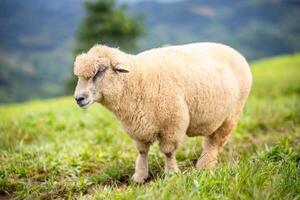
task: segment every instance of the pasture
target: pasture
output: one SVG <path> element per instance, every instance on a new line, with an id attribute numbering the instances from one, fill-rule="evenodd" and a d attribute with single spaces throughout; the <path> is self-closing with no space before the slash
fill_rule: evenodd
<path id="1" fill-rule="evenodd" d="M 254 79 L 254 85 L 243 115 L 239 124 L 221 155 L 218 167 L 211 171 L 200 171 L 195 169 L 195 163 L 201 152 L 202 137 L 187 138 L 183 146 L 177 153 L 178 164 L 182 172 L 176 175 L 164 174 L 163 155 L 159 152 L 157 144 L 152 147 L 149 155 L 150 177 L 146 184 L 140 185 L 133 183 L 130 179 L 133 172 L 137 152 L 129 137 L 124 133 L 114 116 L 100 105 L 93 105 L 88 111 L 78 108 L 72 97 L 67 97 L 0 106 L 0 198 L 31 199 L 72 199 L 76 198 L 83 199 L 207 199 L 300 199 L 300 54 L 296 54 L 266 59 L 251 63 Z"/>

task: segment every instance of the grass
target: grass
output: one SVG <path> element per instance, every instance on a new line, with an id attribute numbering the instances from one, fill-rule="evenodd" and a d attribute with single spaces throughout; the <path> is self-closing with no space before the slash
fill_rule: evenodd
<path id="1" fill-rule="evenodd" d="M 163 168 L 163 157 L 159 152 L 157 144 L 152 147 L 149 158 L 150 170 L 150 180 L 144 185 L 139 185 L 132 182 L 130 178 L 134 170 L 134 163 L 137 153 L 130 139 L 121 129 L 114 116 L 98 104 L 87 110 L 81 110 L 76 106 L 71 97 L 67 97 L 43 101 L 36 101 L 12 105 L 0 105 L 1 120 L 0 125 L 0 199 L 14 198 L 19 199 L 75 199 L 207 199 L 300 199 L 300 54 L 296 54 L 258 61 L 252 64 L 252 69 L 254 76 L 254 86 L 242 118 L 238 126 L 221 156 L 219 165 L 214 171 L 199 171 L 194 168 L 195 163 L 200 154 L 202 137 L 188 138 L 183 147 L 177 152 L 177 157 L 182 173 L 175 175 L 165 175 Z"/>

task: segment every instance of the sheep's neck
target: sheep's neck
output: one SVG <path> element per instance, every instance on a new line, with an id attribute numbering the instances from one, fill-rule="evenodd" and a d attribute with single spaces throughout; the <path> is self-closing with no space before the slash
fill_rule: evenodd
<path id="1" fill-rule="evenodd" d="M 105 100 L 102 104 L 108 109 L 116 115 L 118 119 L 122 121 L 126 121 L 130 120 L 130 118 L 138 112 L 142 110 L 143 110 L 143 105 L 144 93 L 145 89 L 143 87 L 143 77 L 141 73 L 136 72 L 130 76 L 124 76 L 124 86 L 122 91 L 120 95 L 106 99 Z M 131 77 L 134 76 L 134 78 Z"/>

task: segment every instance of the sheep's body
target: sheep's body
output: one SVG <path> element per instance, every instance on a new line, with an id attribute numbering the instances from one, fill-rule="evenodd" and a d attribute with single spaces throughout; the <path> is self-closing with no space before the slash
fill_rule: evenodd
<path id="1" fill-rule="evenodd" d="M 213 43 L 197 43 L 187 45 L 167 47 L 149 50 L 136 55 L 129 55 L 115 49 L 101 46 L 93 48 L 87 53 L 104 56 L 103 52 L 111 51 L 105 54 L 112 62 L 117 61 L 128 67 L 130 73 L 122 75 L 124 83 L 121 95 L 117 98 L 112 91 L 103 90 L 104 98 L 101 103 L 113 112 L 121 122 L 126 131 L 134 140 L 140 153 L 136 165 L 136 172 L 133 179 L 138 182 L 143 182 L 148 175 L 146 156 L 151 143 L 158 139 L 160 143 L 160 149 L 166 156 L 166 170 L 178 172 L 175 156 L 175 151 L 182 142 L 185 136 L 192 136 L 203 135 L 206 139 L 203 146 L 203 153 L 197 164 L 198 168 L 210 168 L 214 166 L 218 154 L 230 133 L 237 123 L 251 88 L 252 80 L 251 72 L 245 59 L 238 52 L 227 46 Z"/>
<path id="2" fill-rule="evenodd" d="M 187 45 L 167 47 L 146 51 L 130 58 L 125 64 L 129 65 L 132 74 L 128 77 L 129 82 L 122 98 L 121 104 L 125 103 L 125 109 L 119 109 L 123 105 L 118 105 L 118 110 L 111 109 L 118 117 L 126 130 L 133 139 L 149 142 L 154 141 L 158 136 L 162 137 L 165 134 L 163 129 L 173 127 L 175 128 L 180 124 L 186 123 L 182 129 L 188 129 L 180 134 L 191 136 L 204 135 L 210 135 L 227 120 L 230 120 L 240 114 L 250 90 L 252 80 L 250 70 L 246 60 L 237 52 L 228 46 L 212 43 L 199 43 Z"/>

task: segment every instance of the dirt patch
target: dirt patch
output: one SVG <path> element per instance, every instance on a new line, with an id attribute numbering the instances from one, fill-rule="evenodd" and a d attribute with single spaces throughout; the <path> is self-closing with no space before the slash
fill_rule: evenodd
<path id="1" fill-rule="evenodd" d="M 5 194 L 0 194 L 0 200 L 7 200 L 11 198 L 9 195 Z"/>

